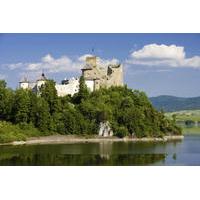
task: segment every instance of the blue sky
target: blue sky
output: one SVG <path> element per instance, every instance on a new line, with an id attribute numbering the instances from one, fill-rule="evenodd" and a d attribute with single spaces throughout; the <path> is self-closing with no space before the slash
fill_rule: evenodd
<path id="1" fill-rule="evenodd" d="M 25 75 L 32 80 L 36 79 L 43 69 L 49 78 L 52 78 L 59 82 L 66 77 L 67 78 L 80 75 L 80 69 L 83 64 L 83 59 L 86 54 L 94 54 L 101 57 L 103 63 L 112 62 L 121 62 L 124 66 L 124 81 L 130 88 L 142 90 L 146 92 L 148 96 L 167 95 L 172 95 L 188 97 L 193 96 L 200 96 L 200 34 L 0 34 L 0 79 L 5 79 L 9 87 L 16 88 L 20 79 Z M 94 53 L 91 51 L 94 47 Z"/>

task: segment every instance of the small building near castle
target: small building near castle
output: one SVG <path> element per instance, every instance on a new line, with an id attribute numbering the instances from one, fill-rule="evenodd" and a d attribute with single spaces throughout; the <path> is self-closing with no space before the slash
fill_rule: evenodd
<path id="1" fill-rule="evenodd" d="M 111 63 L 105 66 L 97 62 L 98 57 L 94 56 L 88 56 L 87 58 L 86 56 L 86 61 L 85 66 L 81 69 L 82 71 L 82 75 L 89 90 L 92 91 L 97 90 L 102 87 L 108 88 L 112 86 L 123 86 L 123 72 L 122 65 L 120 64 L 111 64 Z M 63 96 L 70 95 L 72 96 L 79 91 L 79 78 L 75 78 L 73 77 L 68 80 L 66 79 L 61 82 L 61 84 L 56 83 L 55 87 L 57 91 L 58 96 Z M 19 87 L 25 89 L 30 89 L 34 92 L 38 94 L 39 94 L 40 88 L 46 81 L 47 79 L 44 73 L 42 73 L 41 77 L 40 77 L 35 81 L 37 82 L 31 82 L 26 78 L 25 78 L 19 82 Z"/>

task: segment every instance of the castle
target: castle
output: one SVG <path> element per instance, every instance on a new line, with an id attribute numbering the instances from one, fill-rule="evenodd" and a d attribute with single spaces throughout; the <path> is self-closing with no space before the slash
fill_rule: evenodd
<path id="1" fill-rule="evenodd" d="M 95 56 L 88 56 L 90 57 L 86 57 L 86 61 L 85 66 L 81 69 L 82 71 L 82 75 L 89 90 L 92 91 L 97 90 L 102 87 L 108 88 L 111 86 L 123 86 L 123 69 L 121 64 L 111 64 L 111 63 L 105 66 L 102 65 L 97 62 L 97 57 Z M 79 91 L 79 78 L 73 78 L 67 80 L 66 79 L 61 82 L 61 84 L 56 83 L 55 86 L 58 96 L 63 96 L 70 95 L 72 96 Z M 39 94 L 40 88 L 45 82 L 47 79 L 43 72 L 41 76 L 35 81 L 37 82 L 31 82 L 26 78 L 25 78 L 19 82 L 19 87 L 25 89 L 30 89 L 34 92 L 38 94 Z"/>
<path id="2" fill-rule="evenodd" d="M 85 82 L 88 88 L 92 91 L 99 89 L 101 87 L 105 87 L 107 88 L 111 86 L 122 86 L 123 84 L 123 72 L 122 65 L 120 64 L 108 64 L 107 66 L 103 66 L 97 62 L 97 58 L 96 56 L 92 56 L 90 57 L 86 57 L 86 63 L 84 67 L 82 69 L 82 75 L 84 76 Z"/>

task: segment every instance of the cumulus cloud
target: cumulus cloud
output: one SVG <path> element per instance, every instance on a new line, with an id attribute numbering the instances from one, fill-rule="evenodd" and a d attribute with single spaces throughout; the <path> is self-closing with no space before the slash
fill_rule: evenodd
<path id="1" fill-rule="evenodd" d="M 87 56 L 93 56 L 90 54 L 86 54 L 82 55 L 79 57 L 73 58 L 73 59 L 68 56 L 65 55 L 58 58 L 53 57 L 51 54 L 48 54 L 41 58 L 39 62 L 35 62 L 23 63 L 22 62 L 18 63 L 6 64 L 5 66 L 11 70 L 20 70 L 22 74 L 23 73 L 31 72 L 35 74 L 38 73 L 42 73 L 40 72 L 44 70 L 46 72 L 51 73 L 70 72 L 80 72 L 80 70 L 84 65 Z M 114 64 L 118 63 L 119 62 L 118 60 L 114 58 L 110 60 L 108 59 L 103 59 L 97 58 L 97 63 L 102 65 L 105 66 L 109 64 L 109 63 Z"/>
<path id="2" fill-rule="evenodd" d="M 155 66 L 176 67 L 185 67 L 200 68 L 200 56 L 195 56 L 190 58 L 186 58 L 186 54 L 183 46 L 170 45 L 166 45 L 162 44 L 163 45 L 153 44 L 148 44 L 150 45 L 146 45 L 141 49 L 132 52 L 128 60 L 126 60 L 126 63 L 136 65 L 151 66 Z"/>
<path id="3" fill-rule="evenodd" d="M 59 58 L 54 58 L 52 55 L 48 54 L 43 57 L 42 57 L 40 62 L 32 63 L 27 63 L 26 66 L 25 70 L 28 71 L 39 71 L 44 70 L 50 73 L 67 72 L 71 71 L 70 72 L 79 70 L 81 66 L 80 67 L 80 62 L 74 61 L 67 56 L 62 56 Z"/>
<path id="4" fill-rule="evenodd" d="M 3 66 L 10 68 L 8 69 L 13 70 L 20 68 L 24 66 L 24 63 L 20 62 L 19 63 L 9 64 Z"/>
<path id="5" fill-rule="evenodd" d="M 150 59 L 148 58 L 155 59 L 169 59 L 176 60 L 183 59 L 185 56 L 184 47 L 173 45 L 168 46 L 163 44 L 161 45 L 154 44 L 150 44 L 145 46 L 141 49 L 137 51 L 134 51 L 131 55 L 133 58 L 138 59 Z"/>
<path id="6" fill-rule="evenodd" d="M 6 67 L 11 70 L 18 70 L 30 72 L 36 72 L 44 70 L 49 73 L 69 72 L 72 72 L 80 70 L 81 66 L 82 68 L 83 60 L 79 59 L 79 58 L 74 60 L 67 56 L 62 56 L 58 58 L 53 57 L 51 54 L 48 54 L 41 58 L 39 62 L 33 62 L 21 63 L 23 62 L 9 64 L 5 64 L 4 67 Z"/>

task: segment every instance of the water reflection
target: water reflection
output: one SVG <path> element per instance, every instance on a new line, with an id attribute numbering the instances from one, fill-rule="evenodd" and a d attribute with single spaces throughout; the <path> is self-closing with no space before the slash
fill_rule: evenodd
<path id="1" fill-rule="evenodd" d="M 99 154 L 102 160 L 103 159 L 108 159 L 106 160 L 110 159 L 110 156 L 112 153 L 113 142 L 111 141 L 103 141 L 105 142 L 100 142 L 99 145 Z"/>
<path id="2" fill-rule="evenodd" d="M 13 166 L 18 165 L 20 166 L 25 165 L 38 166 L 61 165 L 72 166 L 76 165 L 81 166 L 112 165 L 110 166 L 123 165 L 127 166 L 130 165 L 149 165 L 160 161 L 164 161 L 167 153 L 161 153 L 155 149 L 159 149 L 159 146 L 152 144 L 148 144 L 128 142 L 113 142 L 108 141 L 104 142 L 96 143 L 62 144 L 50 145 L 10 146 L 0 146 L 0 165 L 9 165 Z"/>

